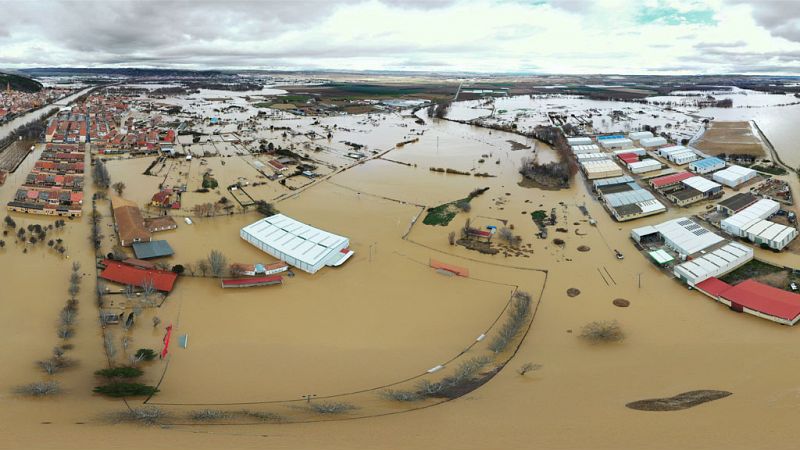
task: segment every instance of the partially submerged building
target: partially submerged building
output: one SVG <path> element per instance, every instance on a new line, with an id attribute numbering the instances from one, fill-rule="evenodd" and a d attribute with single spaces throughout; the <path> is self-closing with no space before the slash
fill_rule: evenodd
<path id="1" fill-rule="evenodd" d="M 795 228 L 767 220 L 781 209 L 777 202 L 767 199 L 761 199 L 729 217 L 721 221 L 720 226 L 722 230 L 734 236 L 745 238 L 758 245 L 775 250 L 781 250 L 797 237 L 798 233 Z"/>
<path id="2" fill-rule="evenodd" d="M 670 161 L 677 165 L 683 165 L 694 161 L 697 159 L 697 155 L 694 150 L 683 146 L 672 146 L 660 148 L 658 151 L 659 155 L 666 158 Z"/>
<path id="3" fill-rule="evenodd" d="M 691 219 L 682 217 L 655 225 L 636 228 L 631 231 L 631 238 L 638 243 L 650 240 L 655 236 L 664 242 L 667 247 L 677 253 L 681 259 L 685 259 L 718 244 L 722 243 L 726 239 L 706 229 Z"/>
<path id="4" fill-rule="evenodd" d="M 663 146 L 667 145 L 668 143 L 667 139 L 660 137 L 653 137 L 640 139 L 638 142 L 640 146 L 647 148 L 651 148 Z"/>
<path id="5" fill-rule="evenodd" d="M 800 319 L 800 295 L 767 285 L 754 280 L 747 280 L 733 286 L 715 277 L 711 277 L 696 284 L 695 288 L 737 312 L 743 312 L 778 323 L 791 326 L 796 324 Z"/>
<path id="6" fill-rule="evenodd" d="M 581 166 L 585 174 L 587 179 L 592 180 L 596 179 L 623 176 L 623 172 L 620 166 L 608 159 L 604 159 L 602 160 L 581 162 Z"/>
<path id="7" fill-rule="evenodd" d="M 267 253 L 295 267 L 312 274 L 316 272 L 325 266 L 340 266 L 355 253 L 349 249 L 349 239 L 313 227 L 281 214 L 277 214 L 260 220 L 241 229 L 240 235 L 243 239 Z"/>
<path id="8" fill-rule="evenodd" d="M 691 286 L 693 286 L 712 277 L 719 277 L 732 271 L 743 265 L 753 259 L 753 249 L 740 243 L 734 242 L 730 242 L 725 245 L 705 254 L 677 265 L 673 269 L 674 275 L 682 281 Z"/>

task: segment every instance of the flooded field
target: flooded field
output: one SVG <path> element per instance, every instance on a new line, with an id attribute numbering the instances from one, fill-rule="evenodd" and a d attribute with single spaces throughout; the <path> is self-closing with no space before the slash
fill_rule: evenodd
<path id="1" fill-rule="evenodd" d="M 11 343 L 1 351 L 6 362 L 0 370 L 0 427 L 6 442 L 38 447 L 81 448 L 88 433 L 110 442 L 145 442 L 149 448 L 192 447 L 375 448 L 393 449 L 519 447 L 550 448 L 788 448 L 798 402 L 796 330 L 729 310 L 666 276 L 636 251 L 628 236 L 632 228 L 703 212 L 705 203 L 624 224 L 614 222 L 578 176 L 567 189 L 548 191 L 520 186 L 519 164 L 524 157 L 554 162 L 559 156 L 547 145 L 518 135 L 454 122 L 426 119 L 423 126 L 408 114 L 392 113 L 319 118 L 261 115 L 250 109 L 224 115 L 239 139 L 229 142 L 218 136 L 190 145 L 194 158 L 108 158 L 110 180 L 124 182 L 123 196 L 141 207 L 145 217 L 164 213 L 148 204 L 160 187 L 186 185 L 179 209 L 168 212 L 177 218 L 178 229 L 153 234 L 169 242 L 176 254 L 158 261 L 195 269 L 211 250 L 220 250 L 229 262 L 270 264 L 274 259 L 239 238 L 240 229 L 264 216 L 237 208 L 214 217 L 196 217 L 194 206 L 232 196 L 227 186 L 240 182 L 252 198 L 272 202 L 283 214 L 348 238 L 356 255 L 343 265 L 310 275 L 297 270 L 279 286 L 222 290 L 219 279 L 185 272 L 164 302 L 144 309 L 129 332 L 114 324 L 104 330 L 116 344 L 115 362 L 125 363 L 135 348 L 161 349 L 165 326 L 172 325 L 174 339 L 187 335 L 185 347 L 174 340 L 167 359 L 143 363 L 143 382 L 158 385 L 160 392 L 147 402 L 171 413 L 164 428 L 108 424 L 108 413 L 125 409 L 122 400 L 109 400 L 90 392 L 100 382 L 92 373 L 108 365 L 95 298 L 95 253 L 89 241 L 93 187 L 88 180 L 83 216 L 50 233 L 65 243 L 63 256 L 43 245 L 15 243 L 15 229 L 36 223 L 48 225 L 56 219 L 11 214 L 16 223 L 0 252 L 0 269 L 6 293 L 0 306 L 0 333 Z M 503 368 L 485 384 L 453 401 L 390 402 L 377 394 L 384 386 L 419 376 L 436 379 L 425 371 L 462 354 L 444 373 L 468 356 L 491 355 L 480 335 L 492 336 L 514 289 L 530 292 L 536 303 L 532 324 L 518 351 L 492 355 Z M 680 123 L 679 132 L 691 136 L 701 120 L 677 111 L 649 113 L 656 106 L 574 99 L 532 99 L 527 97 L 494 100 L 497 121 L 517 117 L 526 129 L 547 120 L 546 110 L 591 109 L 596 130 L 634 129 L 646 123 Z M 69 355 L 79 363 L 56 376 L 65 391 L 56 398 L 34 401 L 11 395 L 14 385 L 51 378 L 35 366 L 60 343 L 55 331 L 74 260 L 81 263 L 80 313 Z M 523 251 L 486 254 L 448 243 L 448 234 L 458 233 L 468 219 L 476 226 L 511 226 Z M 265 178 L 263 166 L 274 157 L 251 152 L 261 139 L 293 149 L 316 167 L 317 177 Z M 756 120 L 784 158 L 790 160 L 791 125 L 762 119 L 773 108 L 792 115 L 796 106 L 703 110 L 725 120 Z M 732 391 L 732 396 L 683 411 L 653 413 L 625 408 L 628 403 L 702 389 Z M 188 420 L 190 411 L 212 407 L 234 412 L 249 408 L 283 415 L 291 423 L 207 424 Z M 586 322 L 616 319 L 627 337 L 620 344 L 592 345 L 577 337 Z M 332 420 L 304 410 L 303 395 L 338 395 L 357 408 Z M 474 189 L 488 187 L 445 225 L 424 225 L 425 209 L 467 197 Z M 98 254 L 111 253 L 116 242 L 109 201 L 96 202 L 103 236 Z M 219 95 L 238 105 L 238 94 L 217 92 L 183 101 L 201 116 L 229 101 L 212 100 Z M 552 211 L 558 223 L 548 239 L 539 239 L 531 212 Z M 429 267 L 432 259 L 469 269 L 469 277 L 446 276 Z M 457 102 L 452 119 L 491 112 L 479 103 Z M 800 267 L 796 254 L 757 251 L 757 256 L 784 265 Z M 12 176 L 0 190 L 0 201 L 9 201 L 22 180 Z M 217 180 L 219 187 L 198 193 L 207 171 Z M 140 297 L 111 293 L 114 304 L 136 303 Z M 542 367 L 523 377 L 516 370 L 528 362 Z M 213 131 L 211 123 L 195 122 L 195 132 Z M 611 110 L 623 108 L 626 119 L 611 121 Z M 130 406 L 143 407 L 144 397 L 127 399 Z M 451 168 L 466 174 L 433 172 L 430 168 Z M 361 160 L 347 156 L 360 143 Z M 774 431 L 766 435 L 750 432 L 753 426 Z M 629 300 L 627 309 L 613 305 L 615 299 Z M 236 131 L 239 120 L 254 124 Z M 31 165 L 40 147 L 22 165 Z"/>

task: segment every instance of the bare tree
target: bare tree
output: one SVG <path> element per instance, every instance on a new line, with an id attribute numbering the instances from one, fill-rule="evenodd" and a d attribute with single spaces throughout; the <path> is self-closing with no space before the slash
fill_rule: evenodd
<path id="1" fill-rule="evenodd" d="M 207 260 L 201 260 L 197 262 L 197 267 L 200 273 L 205 277 L 209 271 L 210 270 L 210 266 Z"/>
<path id="2" fill-rule="evenodd" d="M 220 251 L 216 250 L 212 250 L 208 257 L 208 263 L 212 274 L 216 277 L 221 277 L 224 273 L 226 267 L 227 259 Z"/>

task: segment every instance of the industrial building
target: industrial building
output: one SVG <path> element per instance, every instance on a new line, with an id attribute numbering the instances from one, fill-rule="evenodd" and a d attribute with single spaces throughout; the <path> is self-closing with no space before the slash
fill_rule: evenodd
<path id="1" fill-rule="evenodd" d="M 776 201 L 765 199 L 761 199 L 737 213 L 721 221 L 720 226 L 722 230 L 734 236 L 741 237 L 745 236 L 745 230 L 754 224 L 758 221 L 767 219 L 779 211 L 780 206 Z"/>
<path id="2" fill-rule="evenodd" d="M 689 218 L 682 217 L 655 225 L 636 228 L 631 231 L 631 238 L 638 243 L 651 239 L 655 234 L 663 240 L 666 246 L 677 253 L 683 260 L 708 248 L 723 242 L 724 238 L 704 228 Z"/>
<path id="3" fill-rule="evenodd" d="M 593 186 L 594 190 L 598 192 L 602 192 L 606 188 L 612 188 L 616 186 L 624 184 L 633 183 L 634 179 L 627 175 L 622 175 L 624 176 L 610 178 L 600 179 L 593 181 Z"/>
<path id="4" fill-rule="evenodd" d="M 691 172 L 698 174 L 705 174 L 720 170 L 725 168 L 726 164 L 722 159 L 714 157 L 709 157 L 701 160 L 695 161 L 690 164 L 688 168 Z"/>
<path id="5" fill-rule="evenodd" d="M 626 149 L 621 149 L 615 150 L 611 153 L 615 156 L 618 156 L 622 154 L 628 154 L 628 153 L 637 155 L 638 156 L 644 156 L 646 155 L 646 151 L 644 149 L 640 148 L 630 148 Z"/>
<path id="6" fill-rule="evenodd" d="M 779 251 L 786 247 L 789 243 L 797 237 L 798 231 L 793 227 L 766 220 L 779 211 L 780 207 L 777 202 L 767 199 L 761 199 L 722 221 L 720 225 L 723 230 L 732 235 L 745 238 L 758 245 Z"/>
<path id="7" fill-rule="evenodd" d="M 716 196 L 722 192 L 722 186 L 719 184 L 699 176 L 693 176 L 680 181 L 680 187 L 669 191 L 664 190 L 664 194 L 672 201 L 680 206 L 685 206 L 692 203 Z"/>
<path id="8" fill-rule="evenodd" d="M 647 131 L 639 131 L 635 132 L 632 132 L 628 134 L 629 139 L 631 139 L 635 141 L 639 141 L 643 139 L 653 138 L 653 134 L 651 132 Z"/>
<path id="9" fill-rule="evenodd" d="M 718 277 L 728 273 L 743 265 L 753 259 L 753 249 L 747 246 L 736 242 L 730 242 L 725 245 L 710 252 L 691 260 L 686 261 L 678 265 L 673 268 L 673 274 L 682 281 L 691 286 L 693 286 L 712 277 Z"/>
<path id="10" fill-rule="evenodd" d="M 590 161 L 582 162 L 581 166 L 588 180 L 603 178 L 623 176 L 623 172 L 620 166 L 610 160 L 606 159 L 607 160 Z"/>
<path id="11" fill-rule="evenodd" d="M 628 148 L 633 146 L 633 141 L 620 135 L 621 136 L 614 136 L 598 137 L 598 143 L 603 147 L 607 149 L 623 149 Z"/>
<path id="12" fill-rule="evenodd" d="M 267 253 L 293 266 L 312 274 L 316 272 L 325 266 L 340 266 L 355 253 L 349 249 L 349 239 L 313 227 L 281 214 L 277 214 L 260 220 L 241 229 L 240 235 L 243 239 Z"/>
<path id="13" fill-rule="evenodd" d="M 593 143 L 591 138 L 587 137 L 570 137 L 572 138 L 567 138 L 567 143 L 572 147 L 582 145 L 589 145 Z"/>
<path id="14" fill-rule="evenodd" d="M 661 163 L 654 159 L 646 159 L 639 161 L 631 162 L 627 164 L 628 168 L 632 173 L 637 174 L 650 172 L 654 171 L 659 170 L 663 167 Z"/>
<path id="15" fill-rule="evenodd" d="M 628 183 L 601 187 L 598 188 L 605 205 L 616 220 L 621 221 L 625 221 L 665 212 L 666 208 L 661 202 L 656 199 L 652 193 L 633 182 Z"/>
<path id="16" fill-rule="evenodd" d="M 638 141 L 640 146 L 647 148 L 652 148 L 667 145 L 668 141 L 662 137 L 651 137 L 649 138 L 643 138 Z"/>
<path id="17" fill-rule="evenodd" d="M 580 154 L 592 153 L 596 153 L 600 152 L 600 148 L 595 144 L 587 144 L 585 145 L 572 145 L 571 148 L 572 152 L 577 155 Z"/>
<path id="18" fill-rule="evenodd" d="M 750 206 L 760 199 L 751 193 L 738 193 L 722 201 L 717 204 L 716 210 L 724 213 L 728 216 L 735 214 Z"/>
<path id="19" fill-rule="evenodd" d="M 683 146 L 671 146 L 669 147 L 664 147 L 658 150 L 658 154 L 672 162 L 678 165 L 687 164 L 696 160 L 697 159 L 697 155 L 694 150 L 688 148 Z"/>
<path id="20" fill-rule="evenodd" d="M 684 180 L 693 177 L 694 175 L 688 172 L 680 172 L 677 173 L 651 179 L 648 182 L 652 188 L 660 190 L 664 190 L 668 188 L 673 187 L 679 184 Z"/>
<path id="21" fill-rule="evenodd" d="M 715 277 L 712 277 L 696 284 L 695 288 L 737 312 L 743 312 L 778 323 L 791 326 L 796 324 L 800 319 L 800 295 L 780 289 L 752 280 L 747 280 L 733 286 Z"/>
<path id="22" fill-rule="evenodd" d="M 758 173 L 754 170 L 737 165 L 733 165 L 725 169 L 718 171 L 713 174 L 713 179 L 718 182 L 732 188 L 735 188 L 744 183 L 756 177 Z"/>
<path id="23" fill-rule="evenodd" d="M 611 155 L 607 153 L 595 152 L 597 153 L 581 153 L 575 155 L 578 162 L 581 163 L 587 161 L 592 161 L 607 160 L 611 159 Z"/>

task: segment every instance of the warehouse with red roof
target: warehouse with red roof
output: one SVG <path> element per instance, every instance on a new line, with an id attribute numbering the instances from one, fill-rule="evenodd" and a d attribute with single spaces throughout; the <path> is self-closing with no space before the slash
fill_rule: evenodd
<path id="1" fill-rule="evenodd" d="M 800 320 L 800 295 L 770 286 L 751 279 L 732 286 L 716 278 L 712 277 L 695 285 L 697 289 L 738 312 L 743 312 L 779 323 L 792 326 Z"/>

